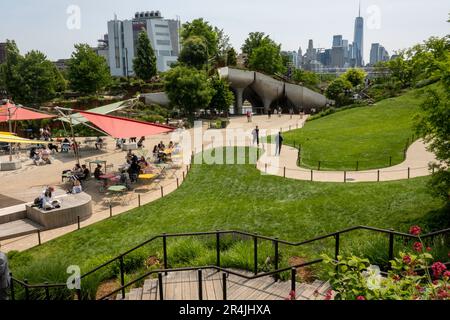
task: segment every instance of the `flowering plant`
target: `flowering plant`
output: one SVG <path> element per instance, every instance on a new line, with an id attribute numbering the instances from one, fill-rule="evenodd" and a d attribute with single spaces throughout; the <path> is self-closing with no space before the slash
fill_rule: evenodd
<path id="1" fill-rule="evenodd" d="M 371 265 L 368 259 L 363 259 L 355 256 L 347 257 L 339 256 L 337 261 L 323 254 L 324 262 L 333 266 L 333 271 L 329 272 L 330 279 L 335 295 L 335 299 L 348 300 L 450 300 L 450 272 L 442 262 L 434 262 L 434 258 L 429 252 L 431 248 L 424 249 L 424 245 L 420 237 L 421 229 L 417 226 L 410 228 L 410 233 L 418 237 L 418 241 L 413 244 L 411 252 L 400 252 L 399 256 L 390 262 L 392 268 L 386 273 L 382 273 L 378 266 Z"/>

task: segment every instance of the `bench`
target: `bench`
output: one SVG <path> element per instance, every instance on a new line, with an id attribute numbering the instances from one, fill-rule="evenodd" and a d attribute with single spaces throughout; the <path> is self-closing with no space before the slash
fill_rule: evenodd
<path id="1" fill-rule="evenodd" d="M 61 207 L 49 211 L 40 209 L 36 207 L 33 207 L 29 204 L 26 205 L 27 217 L 33 221 L 43 226 L 44 230 L 49 229 L 57 228 L 73 224 L 78 222 L 78 218 L 82 221 L 88 219 L 92 214 L 92 197 L 84 192 L 79 194 L 69 195 L 59 198 L 61 202 Z"/>

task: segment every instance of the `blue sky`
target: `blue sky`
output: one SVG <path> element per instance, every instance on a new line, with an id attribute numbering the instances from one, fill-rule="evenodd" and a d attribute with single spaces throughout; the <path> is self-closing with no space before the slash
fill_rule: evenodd
<path id="1" fill-rule="evenodd" d="M 199 17 L 203 17 L 229 34 L 234 48 L 239 49 L 249 32 L 260 31 L 267 33 L 286 50 L 306 49 L 308 39 L 314 39 L 316 47 L 330 48 L 333 34 L 341 34 L 352 42 L 354 20 L 358 12 L 358 0 L 323 0 L 319 1 L 289 0 L 229 0 L 225 1 L 207 0 L 38 0 L 0 0 L 0 43 L 6 39 L 15 39 L 20 49 L 23 53 L 35 48 L 45 53 L 52 60 L 70 57 L 74 43 L 88 43 L 93 46 L 106 31 L 106 24 L 116 13 L 119 19 L 131 18 L 136 11 L 161 10 L 163 17 L 176 19 L 177 14 L 184 22 Z M 446 0 L 362 0 L 362 16 L 366 18 L 365 39 L 365 60 L 368 60 L 371 42 L 378 42 L 385 46 L 390 53 L 395 50 L 411 46 L 433 35 L 440 36 L 450 33 L 450 24 L 446 22 L 450 8 L 450 2 Z M 81 29 L 69 30 L 66 25 L 69 16 L 66 12 L 69 5 L 77 5 L 80 9 Z"/>

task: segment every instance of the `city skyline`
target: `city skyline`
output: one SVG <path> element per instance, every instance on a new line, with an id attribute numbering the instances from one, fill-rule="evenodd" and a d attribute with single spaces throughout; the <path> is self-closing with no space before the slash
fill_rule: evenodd
<path id="1" fill-rule="evenodd" d="M 309 39 L 313 39 L 316 48 L 331 48 L 333 35 L 343 35 L 344 39 L 353 39 L 354 20 L 358 15 L 358 0 L 344 1 L 338 4 L 328 0 L 327 5 L 287 0 L 274 4 L 268 0 L 259 1 L 257 7 L 253 1 L 243 2 L 228 1 L 226 6 L 215 6 L 204 0 L 191 1 L 189 6 L 179 1 L 154 1 L 150 7 L 148 2 L 141 0 L 130 1 L 126 4 L 116 0 L 91 3 L 86 0 L 59 1 L 43 0 L 38 8 L 31 6 L 31 0 L 25 0 L 18 3 L 0 3 L 0 11 L 8 13 L 2 18 L 3 23 L 0 33 L 0 42 L 10 38 L 16 41 L 22 53 L 34 49 L 42 51 L 52 60 L 69 58 L 75 43 L 87 43 L 93 47 L 107 30 L 107 21 L 112 20 L 115 14 L 121 19 L 130 19 L 136 11 L 146 11 L 159 10 L 165 18 L 176 19 L 178 15 L 183 23 L 202 16 L 213 25 L 223 29 L 230 36 L 232 45 L 239 51 L 241 46 L 249 32 L 260 31 L 269 35 L 287 51 L 297 51 L 300 45 L 305 53 Z M 361 15 L 364 19 L 364 61 L 369 62 L 371 43 L 382 43 L 391 55 L 397 50 L 409 47 L 432 36 L 442 36 L 448 33 L 448 14 L 450 7 L 445 1 L 437 0 L 427 4 L 417 0 L 410 1 L 402 0 L 393 1 L 380 0 L 376 1 L 361 1 Z M 81 18 L 80 28 L 69 30 L 66 25 L 70 15 L 66 11 L 72 4 L 80 8 Z M 44 37 L 36 37 L 36 34 L 49 35 Z M 48 19 L 41 19 L 45 15 Z"/>

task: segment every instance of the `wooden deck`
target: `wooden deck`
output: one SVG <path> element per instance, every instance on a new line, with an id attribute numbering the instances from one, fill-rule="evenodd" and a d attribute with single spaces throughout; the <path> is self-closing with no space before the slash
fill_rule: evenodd
<path id="1" fill-rule="evenodd" d="M 284 300 L 289 297 L 291 286 L 291 282 L 275 282 L 270 276 L 252 280 L 248 280 L 230 274 L 227 280 L 227 300 Z M 198 276 L 197 271 L 187 271 L 171 273 L 163 277 L 163 288 L 164 300 L 199 300 L 199 295 Z M 203 296 L 203 300 L 223 300 L 222 274 L 214 270 L 205 270 L 202 272 Z M 296 283 L 296 296 L 297 300 L 324 300 L 327 290 L 330 288 L 329 284 L 320 281 L 316 281 L 312 284 L 300 283 Z M 126 295 L 124 300 L 160 300 L 158 279 L 147 279 L 143 287 L 131 289 Z M 117 295 L 116 300 L 122 300 L 121 294 Z M 238 271 L 249 276 L 254 275 L 250 273 Z"/>

